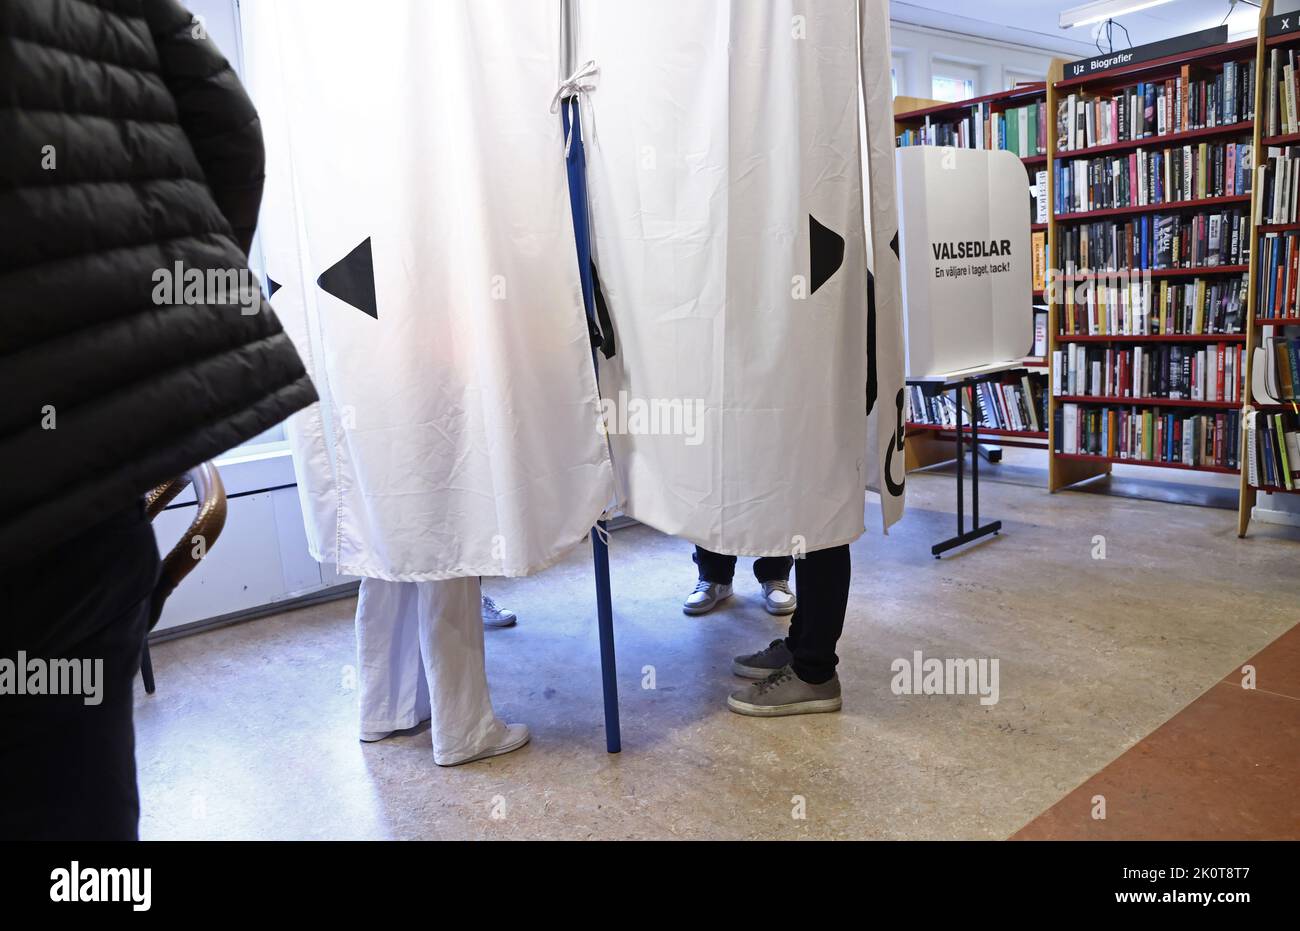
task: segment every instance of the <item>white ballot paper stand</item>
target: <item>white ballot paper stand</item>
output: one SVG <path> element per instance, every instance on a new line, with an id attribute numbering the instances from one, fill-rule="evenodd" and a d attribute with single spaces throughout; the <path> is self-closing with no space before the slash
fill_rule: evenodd
<path id="1" fill-rule="evenodd" d="M 931 547 L 936 559 L 947 551 L 1002 530 L 1000 521 L 980 525 L 978 487 L 978 455 L 972 456 L 972 526 L 967 531 L 964 504 L 964 452 L 962 395 L 978 384 L 1020 366 L 1033 342 L 1032 320 L 1025 312 L 1031 297 L 1030 196 L 1022 163 L 1010 152 L 918 146 L 898 150 L 897 167 L 908 383 L 930 394 L 956 391 L 957 443 L 957 535 Z M 970 448 L 978 446 L 978 420 L 972 415 Z"/>

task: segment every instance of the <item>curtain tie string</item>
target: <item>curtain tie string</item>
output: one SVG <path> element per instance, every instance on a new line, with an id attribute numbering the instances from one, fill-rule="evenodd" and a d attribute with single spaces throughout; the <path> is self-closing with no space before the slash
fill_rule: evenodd
<path id="1" fill-rule="evenodd" d="M 585 101 L 587 113 L 591 118 L 586 121 L 593 143 L 595 139 L 594 115 L 587 95 L 596 89 L 596 82 L 599 76 L 599 69 L 593 59 L 580 67 L 568 78 L 561 83 L 551 103 L 550 112 L 556 114 L 560 112 L 560 107 L 567 101 L 571 107 L 568 132 L 566 137 L 565 150 L 566 159 L 571 156 L 575 122 L 575 117 L 580 116 Z"/>

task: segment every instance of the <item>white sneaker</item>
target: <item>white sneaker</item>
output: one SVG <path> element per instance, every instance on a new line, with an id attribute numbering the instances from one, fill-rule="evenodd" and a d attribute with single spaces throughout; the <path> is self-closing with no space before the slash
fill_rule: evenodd
<path id="1" fill-rule="evenodd" d="M 731 597 L 733 593 L 732 584 L 712 583 L 701 579 L 697 584 L 693 592 L 686 600 L 683 606 L 684 613 L 692 616 L 705 614 L 711 611 L 724 600 Z"/>
<path id="2" fill-rule="evenodd" d="M 383 731 L 369 731 L 361 730 L 359 737 L 360 741 L 364 743 L 374 743 L 382 741 L 396 734 L 401 730 L 412 730 L 422 725 L 431 720 L 431 713 L 426 712 L 417 723 L 409 728 L 398 729 Z"/>
<path id="3" fill-rule="evenodd" d="M 798 606 L 796 596 L 792 593 L 787 580 L 776 580 L 762 583 L 765 607 L 768 612 L 775 616 L 783 616 L 793 614 Z"/>
<path id="4" fill-rule="evenodd" d="M 453 767 L 475 762 L 509 753 L 522 747 L 528 743 L 531 735 L 527 726 L 523 724 L 507 724 L 506 733 L 501 742 L 475 755 L 465 759 L 446 763 L 435 760 L 436 764 L 442 767 Z"/>
<path id="5" fill-rule="evenodd" d="M 484 626 L 491 628 L 508 628 L 516 625 L 517 619 L 515 612 L 499 607 L 491 597 L 483 595 L 481 605 L 481 615 Z"/>

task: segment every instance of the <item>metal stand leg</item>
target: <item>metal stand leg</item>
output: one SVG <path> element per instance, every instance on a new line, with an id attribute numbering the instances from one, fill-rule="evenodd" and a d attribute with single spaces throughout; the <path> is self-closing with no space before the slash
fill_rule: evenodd
<path id="1" fill-rule="evenodd" d="M 978 452 L 979 438 L 978 432 L 979 420 L 978 416 L 974 414 L 974 403 L 971 424 L 972 474 L 972 528 L 979 528 L 979 465 L 980 457 Z"/>
<path id="2" fill-rule="evenodd" d="M 964 536 L 965 532 L 964 495 L 964 479 L 965 445 L 963 434 L 963 385 L 959 385 L 955 388 L 956 406 L 957 498 L 957 515 L 958 537 Z"/>
<path id="3" fill-rule="evenodd" d="M 988 535 L 1001 533 L 1001 521 L 996 521 L 981 527 L 979 511 L 979 446 L 978 417 L 973 413 L 970 434 L 972 493 L 972 522 L 970 531 L 966 531 L 965 512 L 965 457 L 967 445 L 963 433 L 963 394 L 974 386 L 975 382 L 963 382 L 957 386 L 956 425 L 957 460 L 957 535 L 932 546 L 932 553 L 937 560 L 945 552 Z"/>
<path id="4" fill-rule="evenodd" d="M 593 551 L 597 598 L 597 605 L 607 750 L 611 754 L 621 752 L 621 740 L 612 613 L 612 603 L 607 538 L 608 528 L 605 522 L 600 522 L 592 532 Z"/>

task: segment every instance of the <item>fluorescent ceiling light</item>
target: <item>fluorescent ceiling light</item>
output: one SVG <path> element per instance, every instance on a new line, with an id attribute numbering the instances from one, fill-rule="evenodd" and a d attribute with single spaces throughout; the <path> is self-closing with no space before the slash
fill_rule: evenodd
<path id="1" fill-rule="evenodd" d="M 1059 24 L 1062 30 L 1096 23 L 1170 2 L 1172 0 L 1101 0 L 1063 11 L 1060 15 Z"/>

